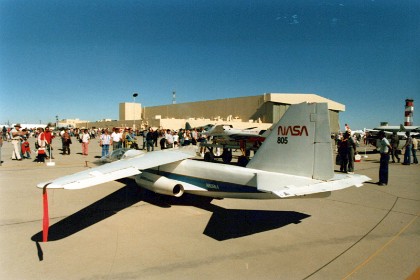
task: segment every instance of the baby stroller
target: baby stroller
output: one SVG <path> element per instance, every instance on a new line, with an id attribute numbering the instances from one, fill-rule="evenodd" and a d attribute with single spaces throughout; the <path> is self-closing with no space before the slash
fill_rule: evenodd
<path id="1" fill-rule="evenodd" d="M 138 150 L 139 148 L 137 143 L 136 140 L 132 139 L 133 140 L 126 140 L 125 143 L 125 147 L 128 148 L 134 149 Z"/>

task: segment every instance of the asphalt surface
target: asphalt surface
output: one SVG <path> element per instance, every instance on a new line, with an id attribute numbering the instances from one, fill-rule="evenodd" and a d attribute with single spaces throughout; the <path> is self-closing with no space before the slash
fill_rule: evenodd
<path id="1" fill-rule="evenodd" d="M 397 279 L 420 279 L 420 165 L 390 164 L 389 185 L 385 187 L 374 184 L 378 181 L 379 155 L 370 153 L 360 162 L 355 164 L 357 173 L 369 176 L 373 180 L 362 187 L 333 192 L 329 198 L 274 200 L 238 200 L 230 199 L 209 201 L 193 197 L 172 198 L 142 190 L 129 178 L 78 191 L 49 190 L 50 229 L 48 242 L 42 242 L 42 190 L 35 187 L 37 183 L 93 167 L 100 154 L 98 140 L 91 140 L 89 156 L 81 156 L 81 145 L 73 139 L 71 156 L 60 154 L 60 141 L 54 140 L 54 167 L 28 160 L 11 161 L 12 144 L 5 142 L 2 148 L 3 164 L 0 169 L 0 279 L 257 279 Z"/>

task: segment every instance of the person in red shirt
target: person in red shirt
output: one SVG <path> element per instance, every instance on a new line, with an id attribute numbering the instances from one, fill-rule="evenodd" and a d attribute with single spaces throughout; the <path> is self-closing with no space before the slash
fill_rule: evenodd
<path id="1" fill-rule="evenodd" d="M 23 158 L 30 159 L 31 159 L 31 151 L 29 142 L 27 141 L 27 137 L 25 136 L 24 135 L 23 140 L 21 147 L 21 151 L 23 156 Z"/>
<path id="2" fill-rule="evenodd" d="M 54 137 L 54 136 L 51 132 L 49 128 L 50 127 L 46 127 L 44 132 L 46 143 L 46 149 L 47 155 L 48 153 L 47 159 L 52 158 L 50 159 L 54 159 L 53 155 L 52 154 L 52 149 L 53 151 L 52 145 L 52 141 Z"/>
<path id="3" fill-rule="evenodd" d="M 46 142 L 45 133 L 43 128 L 38 128 L 38 134 L 37 141 L 38 151 L 37 162 L 45 162 L 46 152 Z"/>

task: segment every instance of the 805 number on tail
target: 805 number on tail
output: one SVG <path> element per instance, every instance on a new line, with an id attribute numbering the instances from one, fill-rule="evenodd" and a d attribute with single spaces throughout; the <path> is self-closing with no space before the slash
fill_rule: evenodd
<path id="1" fill-rule="evenodd" d="M 278 137 L 277 142 L 279 144 L 288 144 L 288 137 Z"/>

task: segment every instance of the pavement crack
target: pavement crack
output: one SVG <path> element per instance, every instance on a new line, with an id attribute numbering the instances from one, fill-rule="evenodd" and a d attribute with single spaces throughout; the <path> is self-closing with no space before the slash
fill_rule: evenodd
<path id="1" fill-rule="evenodd" d="M 304 280 L 309 278 L 317 273 L 332 263 L 340 257 L 342 256 L 358 244 L 363 240 L 379 226 L 389 215 L 393 210 L 397 203 L 399 199 L 397 196 L 392 206 L 388 211 L 382 218 L 382 219 L 378 221 L 379 222 L 365 234 L 350 246 L 342 252 L 325 264 L 304 278 L 302 279 Z"/>

